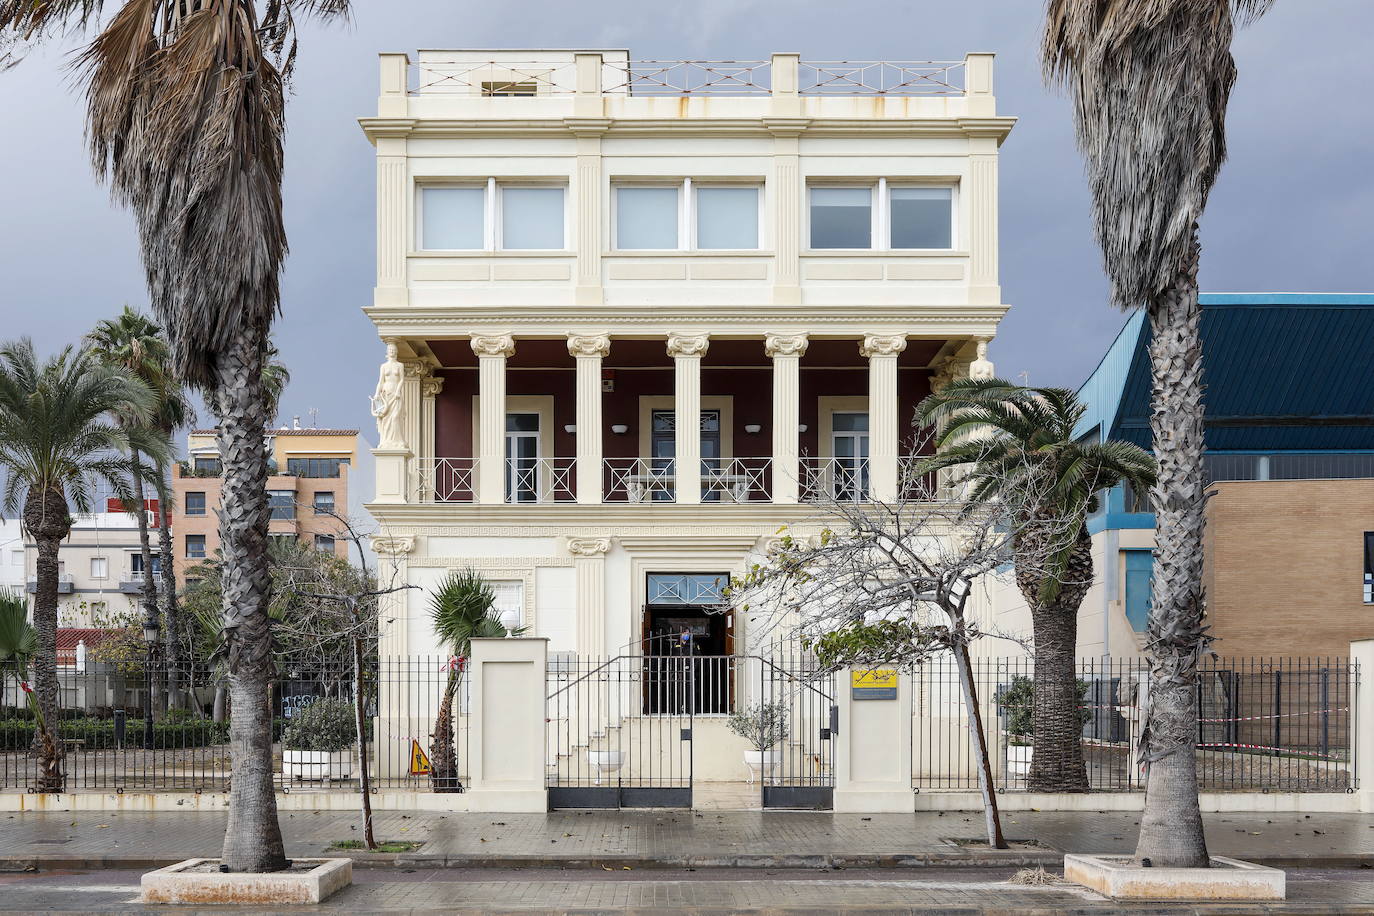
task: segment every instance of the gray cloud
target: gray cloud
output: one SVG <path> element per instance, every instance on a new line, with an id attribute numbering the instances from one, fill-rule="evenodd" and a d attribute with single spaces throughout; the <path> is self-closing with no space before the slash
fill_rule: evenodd
<path id="1" fill-rule="evenodd" d="M 366 405 L 382 350 L 360 308 L 369 302 L 373 280 L 373 157 L 354 120 L 375 108 L 377 51 L 426 47 L 629 47 L 636 57 L 758 59 L 783 49 L 815 59 L 956 59 L 972 49 L 998 52 L 997 90 L 1002 111 L 1022 118 L 1003 151 L 1001 249 L 1004 297 L 1013 307 L 991 352 L 1002 374 L 1026 372 L 1034 383 L 1075 385 L 1087 375 L 1123 319 L 1108 308 L 1066 101 L 1043 89 L 1035 56 L 1042 3 L 1036 0 L 794 2 L 713 0 L 665 6 L 620 0 L 577 4 L 531 0 L 514 11 L 509 5 L 361 0 L 350 28 L 307 27 L 289 114 L 287 208 L 291 247 L 278 340 L 295 377 L 282 406 L 285 418 L 318 407 L 320 424 L 369 426 Z M 1268 18 L 1239 36 L 1235 47 L 1241 74 L 1230 117 L 1231 157 L 1204 223 L 1204 289 L 1361 291 L 1373 288 L 1369 256 L 1374 189 L 1368 177 L 1374 68 L 1367 37 L 1374 32 L 1374 5 L 1365 0 L 1304 0 L 1279 4 Z M 8 133 L 1 147 L 0 266 L 6 337 L 28 334 L 49 349 L 73 339 L 124 303 L 146 299 L 130 220 L 92 179 L 82 146 L 82 107 L 64 65 L 70 47 L 49 49 L 0 77 L 0 103 Z"/>

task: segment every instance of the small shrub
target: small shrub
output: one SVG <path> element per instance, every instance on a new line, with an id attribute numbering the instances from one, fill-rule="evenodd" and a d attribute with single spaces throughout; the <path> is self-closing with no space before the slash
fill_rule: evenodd
<path id="1" fill-rule="evenodd" d="M 1029 744 L 1034 735 L 1034 683 L 1030 677 L 1019 675 L 1013 677 L 1011 684 L 1002 691 L 998 701 L 1005 711 L 1006 719 L 1005 727 L 1012 744 Z M 1076 680 L 1079 703 L 1080 728 L 1091 720 L 1091 710 L 1087 709 L 1088 681 Z"/>
<path id="2" fill-rule="evenodd" d="M 356 728 L 353 705 L 341 699 L 323 698 L 297 710 L 288 722 L 282 737 L 283 749 L 296 751 L 335 752 L 349 748 L 356 742 Z"/>
<path id="3" fill-rule="evenodd" d="M 159 721 L 154 723 L 154 748 L 166 750 L 207 747 L 225 744 L 228 740 L 229 725 L 205 718 L 191 718 L 179 722 Z M 81 718 L 60 720 L 57 737 L 87 750 L 107 750 L 119 747 L 114 719 Z M 0 751 L 25 751 L 32 745 L 36 728 L 35 722 L 31 719 L 0 719 Z M 125 722 L 124 747 L 142 748 L 144 739 L 144 720 L 130 718 Z"/>
<path id="4" fill-rule="evenodd" d="M 761 752 L 769 750 L 787 738 L 789 733 L 787 706 L 782 703 L 763 703 L 751 705 L 730 715 L 727 725 L 732 732 L 748 740 L 754 749 Z"/>

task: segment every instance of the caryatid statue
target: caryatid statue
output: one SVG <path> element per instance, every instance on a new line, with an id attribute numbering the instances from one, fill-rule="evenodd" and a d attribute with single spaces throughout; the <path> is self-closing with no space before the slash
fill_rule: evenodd
<path id="1" fill-rule="evenodd" d="M 371 399 L 371 412 L 376 421 L 379 439 L 379 449 L 405 449 L 407 445 L 404 438 L 403 425 L 404 420 L 403 393 L 404 365 L 397 359 L 397 347 L 395 341 L 387 341 L 386 359 L 381 366 L 376 390 Z"/>

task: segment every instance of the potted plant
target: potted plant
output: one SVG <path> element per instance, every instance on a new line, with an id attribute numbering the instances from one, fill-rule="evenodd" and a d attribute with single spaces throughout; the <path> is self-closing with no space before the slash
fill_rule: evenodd
<path id="1" fill-rule="evenodd" d="M 787 707 L 783 702 L 752 704 L 744 709 L 732 713 L 727 721 L 729 729 L 749 742 L 752 749 L 745 751 L 744 762 L 749 771 L 749 781 L 751 785 L 756 775 L 761 777 L 781 764 L 782 752 L 777 747 L 789 734 Z"/>
<path id="2" fill-rule="evenodd" d="M 325 780 L 342 779 L 351 776 L 353 755 L 351 751 L 356 739 L 353 705 L 341 699 L 323 698 L 296 710 L 282 736 L 284 770 L 287 776 L 298 779 Z"/>
<path id="3" fill-rule="evenodd" d="M 1034 683 L 1031 677 L 1018 675 L 1013 677 L 1011 684 L 1004 688 L 999 698 L 1005 717 L 1006 751 L 1007 771 L 1010 776 L 1028 776 L 1033 756 L 1034 718 Z M 1079 702 L 1080 726 L 1086 725 L 1091 718 L 1091 712 L 1087 707 L 1088 682 L 1077 680 L 1077 687 Z"/>

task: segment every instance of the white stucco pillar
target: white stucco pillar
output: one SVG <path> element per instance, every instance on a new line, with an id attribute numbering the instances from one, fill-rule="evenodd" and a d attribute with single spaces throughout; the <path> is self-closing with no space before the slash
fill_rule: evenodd
<path id="1" fill-rule="evenodd" d="M 506 361 L 514 352 L 514 340 L 509 334 L 473 337 L 470 345 L 479 359 L 479 404 L 477 456 L 478 460 L 478 487 L 477 502 L 481 504 L 500 504 L 505 502 L 505 470 L 506 380 Z"/>
<path id="2" fill-rule="evenodd" d="M 541 638 L 473 639 L 469 670 L 471 721 L 469 744 L 469 774 L 472 782 L 466 794 L 472 811 L 543 813 L 548 807 L 545 780 L 545 706 L 548 639 Z"/>
<path id="3" fill-rule="evenodd" d="M 668 354 L 674 359 L 675 375 L 675 474 L 676 502 L 683 504 L 698 504 L 701 500 L 701 463 L 700 440 L 701 418 L 701 362 L 709 344 L 709 336 L 672 334 L 668 340 Z"/>
<path id="4" fill-rule="evenodd" d="M 608 653 L 606 645 L 605 556 L 610 546 L 610 538 L 571 538 L 567 546 L 573 558 L 576 578 L 576 641 L 577 653 L 584 658 L 598 658 Z"/>
<path id="5" fill-rule="evenodd" d="M 870 476 L 873 499 L 880 501 L 895 501 L 898 495 L 898 356 L 906 348 L 906 338 L 901 335 L 868 335 L 860 347 L 861 354 L 869 360 L 869 430 Z"/>
<path id="6" fill-rule="evenodd" d="M 772 424 L 772 465 L 771 498 L 774 503 L 795 504 L 799 498 L 799 422 L 800 418 L 799 363 L 808 346 L 807 334 L 786 335 L 767 335 L 765 342 L 765 352 L 772 360 L 772 387 L 773 391 Z"/>
<path id="7" fill-rule="evenodd" d="M 837 696 L 839 732 L 836 737 L 834 809 L 835 813 L 906 813 L 915 810 L 915 797 L 912 791 L 912 678 L 893 669 L 843 669 L 838 673 Z"/>
<path id="8" fill-rule="evenodd" d="M 428 708 L 417 705 L 428 692 L 430 672 L 420 675 L 410 660 L 410 634 L 408 629 L 412 614 L 407 611 L 414 591 L 402 589 L 378 597 L 378 661 L 382 675 L 378 679 L 376 701 L 376 723 L 379 734 L 397 742 L 404 740 L 401 736 L 426 735 L 432 730 L 433 718 Z M 409 558 L 416 545 L 415 536 L 374 535 L 370 539 L 370 546 L 377 556 L 376 570 L 378 583 L 385 589 L 408 584 Z M 381 779 L 406 776 L 406 756 L 389 751 L 377 755 L 376 775 Z"/>
<path id="9" fill-rule="evenodd" d="M 576 372 L 576 492 L 578 502 L 584 504 L 598 504 L 602 501 L 603 424 L 601 379 L 602 361 L 609 351 L 610 339 L 607 335 L 570 335 L 567 344 L 569 352 L 575 358 Z"/>
<path id="10" fill-rule="evenodd" d="M 435 421 L 435 400 L 442 390 L 445 378 L 427 375 L 419 379 L 420 407 L 419 450 L 417 464 L 421 470 L 417 476 L 423 483 L 417 497 L 423 502 L 432 502 L 435 496 L 434 489 L 435 480 L 434 461 L 436 454 Z"/>
<path id="11" fill-rule="evenodd" d="M 1351 676 L 1352 723 L 1351 748 L 1355 763 L 1354 777 L 1358 785 L 1359 810 L 1366 813 L 1374 813 L 1374 638 L 1352 642 L 1350 648 L 1350 658 L 1352 665 L 1358 666 L 1358 680 Z"/>

